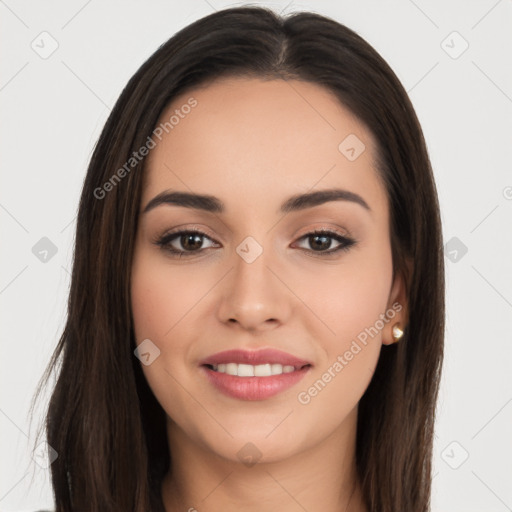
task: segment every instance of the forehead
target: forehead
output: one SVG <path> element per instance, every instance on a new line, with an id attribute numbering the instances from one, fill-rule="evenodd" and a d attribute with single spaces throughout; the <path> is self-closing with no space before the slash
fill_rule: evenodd
<path id="1" fill-rule="evenodd" d="M 176 190 L 215 195 L 226 203 L 228 213 L 242 207 L 270 208 L 281 204 L 283 197 L 316 189 L 342 188 L 363 196 L 374 210 L 385 209 L 387 204 L 385 191 L 375 168 L 374 158 L 376 149 L 373 135 L 330 91 L 316 84 L 294 80 L 264 80 L 256 78 L 224 78 L 180 95 L 166 108 L 159 121 L 161 126 L 168 122 L 160 140 L 153 138 L 157 144 L 148 156 L 143 195 L 143 204 L 164 190 Z"/>

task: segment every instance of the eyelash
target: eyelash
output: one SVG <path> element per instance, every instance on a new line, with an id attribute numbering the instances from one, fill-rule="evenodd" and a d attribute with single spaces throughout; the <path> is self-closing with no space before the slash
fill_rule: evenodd
<path id="1" fill-rule="evenodd" d="M 347 251 L 358 242 L 356 240 L 327 229 L 319 229 L 305 234 L 297 240 L 302 240 L 314 236 L 322 236 L 327 238 L 331 238 L 341 243 L 339 247 L 325 251 L 316 251 L 300 248 L 300 250 L 310 253 L 314 257 L 321 257 L 323 258 L 335 256 L 341 251 Z M 205 233 L 196 229 L 190 229 L 168 233 L 157 239 L 154 243 L 163 250 L 169 253 L 171 257 L 182 258 L 192 257 L 204 251 L 206 249 L 201 249 L 194 251 L 182 251 L 171 247 L 169 243 L 180 236 L 190 234 L 199 236 L 213 240 Z"/>

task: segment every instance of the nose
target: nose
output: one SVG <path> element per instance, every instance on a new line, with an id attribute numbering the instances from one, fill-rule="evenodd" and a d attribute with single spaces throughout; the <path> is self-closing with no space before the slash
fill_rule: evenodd
<path id="1" fill-rule="evenodd" d="M 293 295 L 285 284 L 285 276 L 281 276 L 276 260 L 270 257 L 270 251 L 265 250 L 253 261 L 247 260 L 235 253 L 233 260 L 233 268 L 223 281 L 223 285 L 220 291 L 221 297 L 217 313 L 219 319 L 222 323 L 233 324 L 244 330 L 253 331 L 266 331 L 287 322 L 292 310 L 292 301 Z"/>

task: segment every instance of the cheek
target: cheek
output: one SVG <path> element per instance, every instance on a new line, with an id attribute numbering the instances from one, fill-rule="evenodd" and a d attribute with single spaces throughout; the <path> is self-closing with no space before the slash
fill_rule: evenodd
<path id="1" fill-rule="evenodd" d="M 136 345 L 147 339 L 151 340 L 161 353 L 148 365 L 141 363 L 141 367 L 148 384 L 158 401 L 166 412 L 172 411 L 181 417 L 187 409 L 187 394 L 183 392 L 179 383 L 187 381 L 183 363 L 188 351 L 187 336 L 183 334 L 183 329 L 187 324 L 187 313 L 198 300 L 198 289 L 190 285 L 190 277 L 184 272 L 178 272 L 159 258 L 142 248 L 134 260 L 131 277 L 131 301 Z"/>
<path id="2" fill-rule="evenodd" d="M 301 279 L 302 295 L 307 297 L 308 304 L 325 326 L 321 331 L 325 350 L 331 357 L 350 346 L 350 342 L 378 322 L 378 327 L 382 330 L 381 316 L 386 311 L 392 280 L 392 258 L 389 246 L 384 244 L 373 250 L 366 248 L 349 255 L 341 265 L 323 268 L 318 272 L 305 273 L 306 277 Z M 381 332 L 377 336 L 374 330 L 372 338 L 381 339 Z M 362 334 L 359 339 L 365 339 Z"/>
<path id="3" fill-rule="evenodd" d="M 301 404 L 308 405 L 309 412 L 331 410 L 328 421 L 332 421 L 332 425 L 341 420 L 358 402 L 372 378 L 382 348 L 382 330 L 388 320 L 382 320 L 386 312 L 392 278 L 392 261 L 390 247 L 383 242 L 379 251 L 366 249 L 354 254 L 332 272 L 321 273 L 302 281 L 303 290 L 315 290 L 308 295 L 310 308 L 318 313 L 318 317 L 322 320 L 321 324 L 316 321 L 317 327 L 309 326 L 309 330 L 317 333 L 317 341 L 322 353 L 321 363 L 307 381 L 301 386 L 302 396 L 298 397 Z"/>
<path id="4" fill-rule="evenodd" d="M 131 276 L 131 303 L 136 344 L 140 344 L 145 339 L 151 340 L 158 348 L 160 354 L 151 365 L 142 365 L 142 369 L 150 386 L 162 405 L 180 402 L 180 384 L 189 378 L 188 372 L 195 355 L 196 340 L 204 333 L 200 327 L 201 321 L 197 316 L 203 306 L 205 297 L 219 278 L 210 271 L 191 266 L 174 264 L 166 259 L 165 256 L 143 247 L 135 255 Z"/>
<path id="5" fill-rule="evenodd" d="M 135 262 L 132 270 L 131 283 L 131 302 L 137 343 L 146 338 L 158 340 L 162 343 L 171 338 L 174 332 L 182 327 L 187 322 L 181 323 L 187 314 L 199 301 L 202 293 L 199 286 L 195 286 L 196 278 L 189 272 L 181 270 L 177 271 L 175 267 L 162 263 L 162 257 L 156 258 L 149 254 L 143 254 Z"/>
<path id="6" fill-rule="evenodd" d="M 142 364 L 142 369 L 151 388 L 155 392 L 159 389 L 167 389 L 167 393 L 173 393 L 169 373 L 175 374 L 174 362 L 182 357 L 185 347 L 180 345 L 180 337 L 176 336 L 176 332 L 184 323 L 179 321 L 186 315 L 187 298 L 181 290 L 190 290 L 183 283 L 179 273 L 170 274 L 161 263 L 157 261 L 150 252 L 143 249 L 138 253 L 133 265 L 131 277 L 131 302 L 136 346 L 148 338 L 159 349 L 159 356 L 149 365 Z"/>

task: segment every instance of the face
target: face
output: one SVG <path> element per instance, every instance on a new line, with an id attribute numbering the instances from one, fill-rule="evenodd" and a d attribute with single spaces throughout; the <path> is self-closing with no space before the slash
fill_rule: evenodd
<path id="1" fill-rule="evenodd" d="M 392 326 L 404 317 L 404 286 L 398 275 L 393 280 L 387 194 L 374 167 L 375 142 L 370 132 L 323 87 L 305 82 L 238 78 L 220 80 L 176 98 L 160 119 L 164 123 L 178 110 L 171 129 L 166 130 L 148 156 L 131 280 L 131 300 L 136 340 L 149 354 L 142 368 L 152 391 L 168 416 L 168 427 L 176 439 L 188 439 L 207 452 L 236 462 L 247 456 L 263 461 L 281 460 L 311 448 L 334 435 L 342 436 L 354 431 L 358 403 L 372 377 L 383 344 L 392 343 Z M 179 192 L 210 197 L 208 201 L 167 196 L 161 194 Z M 315 193 L 334 190 L 347 192 L 329 195 Z M 232 350 L 242 351 L 214 357 L 218 353 Z M 292 200 L 306 193 L 304 200 Z"/>

